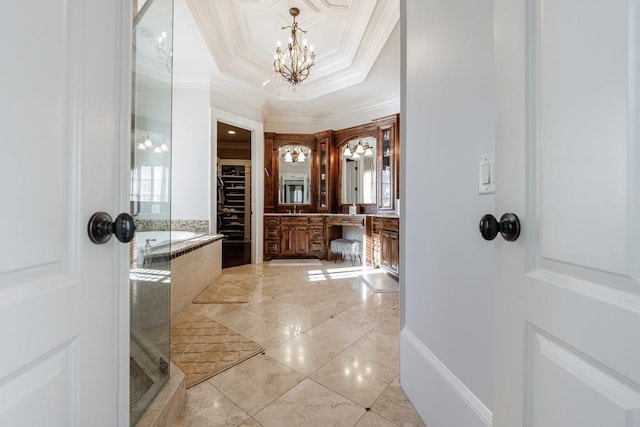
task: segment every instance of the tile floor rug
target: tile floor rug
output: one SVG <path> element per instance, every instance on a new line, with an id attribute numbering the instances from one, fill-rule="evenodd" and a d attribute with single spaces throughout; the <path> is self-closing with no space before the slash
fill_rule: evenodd
<path id="1" fill-rule="evenodd" d="M 170 353 L 171 361 L 181 369 L 186 374 L 186 387 L 188 388 L 198 384 L 214 376 L 263 351 L 264 347 L 205 316 L 191 316 L 183 320 L 176 321 L 171 324 L 171 338 Z"/>
<path id="2" fill-rule="evenodd" d="M 194 299 L 192 303 L 201 304 L 243 303 L 247 303 L 255 291 L 256 287 L 260 280 L 260 276 L 253 274 L 223 274 Z"/>

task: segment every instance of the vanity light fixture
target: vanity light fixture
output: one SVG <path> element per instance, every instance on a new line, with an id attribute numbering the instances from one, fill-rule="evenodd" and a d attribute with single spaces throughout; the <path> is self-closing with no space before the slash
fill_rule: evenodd
<path id="1" fill-rule="evenodd" d="M 151 138 L 148 134 L 147 136 L 137 140 L 140 141 L 136 144 L 136 148 L 141 151 L 152 150 L 156 153 L 168 152 L 169 148 L 168 143 L 163 143 L 156 147 Z"/>
<path id="2" fill-rule="evenodd" d="M 275 53 L 273 67 L 275 72 L 279 74 L 290 86 L 295 87 L 308 78 L 310 69 L 315 64 L 315 53 L 312 45 L 308 46 L 306 38 L 300 46 L 298 39 L 298 32 L 306 34 L 306 31 L 299 28 L 296 19 L 300 12 L 298 8 L 292 7 L 288 10 L 293 19 L 293 23 L 289 26 L 282 27 L 282 29 L 290 29 L 290 37 L 286 46 L 282 47 L 280 41 L 278 41 Z"/>
<path id="3" fill-rule="evenodd" d="M 367 142 L 363 145 L 361 139 L 355 147 L 351 148 L 350 144 L 346 144 L 343 153 L 343 157 L 350 157 L 356 159 L 360 158 L 362 154 L 367 157 L 374 155 L 372 147 L 369 146 Z"/>
<path id="4" fill-rule="evenodd" d="M 308 155 L 308 151 L 306 155 L 302 147 L 294 147 L 292 148 L 286 148 L 282 154 L 283 160 L 288 163 L 299 162 L 305 162 Z M 281 151 L 282 153 L 282 148 Z"/>

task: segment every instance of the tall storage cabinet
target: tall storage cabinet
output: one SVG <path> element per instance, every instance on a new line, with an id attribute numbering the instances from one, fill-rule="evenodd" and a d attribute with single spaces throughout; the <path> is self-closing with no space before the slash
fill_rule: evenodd
<path id="1" fill-rule="evenodd" d="M 250 194 L 251 170 L 250 161 L 244 160 L 234 160 L 220 159 L 218 166 L 218 233 L 224 234 L 227 240 L 244 241 L 250 240 L 251 236 L 251 219 Z"/>

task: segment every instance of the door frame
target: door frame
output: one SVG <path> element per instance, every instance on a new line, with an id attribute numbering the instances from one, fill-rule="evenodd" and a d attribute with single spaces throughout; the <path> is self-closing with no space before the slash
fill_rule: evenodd
<path id="1" fill-rule="evenodd" d="M 210 188 L 210 213 L 209 217 L 210 231 L 214 233 L 217 215 L 217 188 L 213 184 L 217 167 L 217 122 L 219 121 L 251 131 L 251 244 L 252 264 L 261 264 L 263 260 L 263 225 L 264 203 L 264 181 L 262 173 L 264 173 L 264 132 L 262 123 L 214 108 L 211 109 L 210 136 L 211 134 L 210 147 L 209 184 Z"/>
<path id="2" fill-rule="evenodd" d="M 118 207 L 117 212 L 130 212 L 131 150 L 131 90 L 132 78 L 131 74 L 132 64 L 132 34 L 133 12 L 132 1 L 121 1 L 119 49 L 117 53 L 119 65 L 120 95 L 120 111 L 118 127 L 119 141 L 114 141 L 114 148 L 118 161 L 116 174 L 118 178 L 116 185 L 118 193 L 116 199 Z M 126 427 L 130 425 L 129 397 L 130 379 L 129 371 L 130 347 L 130 288 L 129 279 L 130 249 L 129 244 L 116 244 L 117 280 L 117 333 L 118 374 L 117 383 L 117 418 L 119 426 Z"/>

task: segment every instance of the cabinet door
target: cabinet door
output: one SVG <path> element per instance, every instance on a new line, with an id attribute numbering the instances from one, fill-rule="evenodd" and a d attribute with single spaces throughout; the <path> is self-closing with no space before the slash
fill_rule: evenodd
<path id="1" fill-rule="evenodd" d="M 308 227 L 295 227 L 294 231 L 295 247 L 295 255 L 306 255 L 310 253 L 309 242 L 309 231 Z"/>
<path id="2" fill-rule="evenodd" d="M 309 232 L 307 226 L 293 226 L 281 229 L 281 255 L 305 255 L 309 253 Z"/>
<path id="3" fill-rule="evenodd" d="M 380 253 L 380 265 L 387 269 L 391 269 L 391 241 L 390 232 L 385 230 L 381 230 L 380 235 L 380 240 L 381 248 Z"/>
<path id="4" fill-rule="evenodd" d="M 389 270 L 397 275 L 399 270 L 399 237 L 398 233 L 394 232 L 388 232 L 389 256 Z"/>

